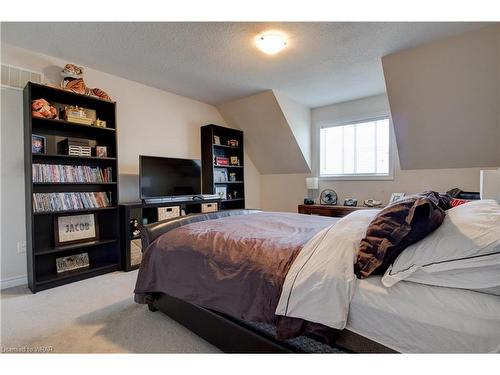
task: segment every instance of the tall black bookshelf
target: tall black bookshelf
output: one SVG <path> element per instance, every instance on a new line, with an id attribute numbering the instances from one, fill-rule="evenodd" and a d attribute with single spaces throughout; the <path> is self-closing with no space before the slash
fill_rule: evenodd
<path id="1" fill-rule="evenodd" d="M 118 182 L 117 136 L 116 131 L 116 103 L 47 86 L 29 82 L 24 89 L 24 136 L 27 254 L 28 283 L 32 293 L 121 269 L 119 239 Z M 59 180 L 48 182 L 33 182 L 33 164 L 91 167 L 103 169 L 110 167 L 112 172 L 106 182 L 63 182 Z M 40 193 L 84 193 L 104 192 L 109 202 L 105 207 L 99 208 L 62 209 L 57 211 L 34 209 L 33 194 Z M 66 105 L 77 106 L 96 111 L 97 118 L 106 121 L 106 128 L 69 122 L 62 119 L 45 119 L 32 116 L 31 105 L 32 101 L 42 98 L 59 107 Z M 59 216 L 91 214 L 96 221 L 96 238 L 65 243 L 56 241 L 56 221 Z M 90 139 L 92 146 L 107 146 L 107 157 L 98 157 L 94 153 L 90 156 L 71 156 L 61 149 L 60 142 L 68 138 Z M 89 261 L 87 267 L 57 273 L 56 259 L 87 252 Z M 32 135 L 45 137 L 45 147 L 42 153 L 32 153 Z"/>
<path id="2" fill-rule="evenodd" d="M 202 181 L 202 189 L 204 194 L 217 194 L 221 189 L 226 191 L 225 199 L 221 200 L 220 209 L 238 209 L 245 208 L 244 162 L 244 153 L 243 132 L 239 130 L 233 129 L 212 124 L 201 127 Z M 217 162 L 218 158 L 225 158 L 230 160 L 227 166 Z M 237 158 L 238 163 L 231 163 L 231 157 Z M 221 179 L 220 176 L 227 176 Z"/>

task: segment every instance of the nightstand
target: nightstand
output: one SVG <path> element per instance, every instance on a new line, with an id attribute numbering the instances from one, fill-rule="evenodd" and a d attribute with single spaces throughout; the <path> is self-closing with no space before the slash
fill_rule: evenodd
<path id="1" fill-rule="evenodd" d="M 356 206 L 356 207 L 336 205 L 320 205 L 316 204 L 312 205 L 306 205 L 302 204 L 298 206 L 298 213 L 302 214 L 317 215 L 321 216 L 338 217 L 342 217 L 348 214 L 357 210 L 368 209 L 375 209 L 370 207 Z"/>

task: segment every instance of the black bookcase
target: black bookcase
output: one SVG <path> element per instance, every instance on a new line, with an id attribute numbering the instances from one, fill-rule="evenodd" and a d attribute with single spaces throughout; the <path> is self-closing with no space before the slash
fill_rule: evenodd
<path id="1" fill-rule="evenodd" d="M 238 209 L 245 208 L 244 162 L 244 149 L 243 132 L 238 130 L 212 124 L 201 127 L 202 182 L 202 189 L 204 194 L 216 194 L 221 190 L 226 190 L 226 199 L 221 199 L 221 210 L 230 209 Z M 217 160 L 218 157 L 230 159 L 236 157 L 239 165 L 218 165 Z M 221 182 L 220 176 L 226 176 Z M 229 180 L 232 175 L 234 180 Z"/>
<path id="2" fill-rule="evenodd" d="M 120 269 L 119 223 L 118 200 L 118 172 L 116 118 L 116 103 L 51 87 L 29 82 L 24 90 L 24 136 L 27 254 L 28 284 L 32 292 L 36 292 Z M 33 182 L 33 164 L 40 164 L 97 167 L 103 169 L 111 167 L 111 182 Z M 109 200 L 108 207 L 52 211 L 35 210 L 33 204 L 33 193 L 62 193 L 105 192 Z M 78 124 L 59 119 L 45 119 L 32 116 L 31 106 L 32 100 L 41 98 L 58 105 L 72 105 L 95 110 L 98 118 L 107 122 L 104 128 L 88 125 Z M 96 239 L 56 244 L 56 220 L 61 215 L 93 214 L 96 221 Z M 60 141 L 68 138 L 76 138 L 92 140 L 92 145 L 107 146 L 107 157 L 87 156 L 70 156 L 63 153 L 58 145 Z M 55 259 L 87 252 L 89 260 L 89 267 L 58 273 Z M 32 135 L 45 137 L 45 149 L 43 153 L 32 153 Z"/>

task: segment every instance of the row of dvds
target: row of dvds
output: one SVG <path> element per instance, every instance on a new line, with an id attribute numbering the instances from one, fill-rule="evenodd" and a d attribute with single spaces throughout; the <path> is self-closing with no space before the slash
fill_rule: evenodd
<path id="1" fill-rule="evenodd" d="M 94 183 L 103 183 L 112 182 L 112 168 L 108 167 L 103 169 L 96 167 L 95 168 L 88 166 L 77 165 L 73 166 L 69 165 L 47 164 L 33 164 L 32 166 L 33 182 L 47 182 L 66 183 L 71 182 Z"/>
<path id="2" fill-rule="evenodd" d="M 102 208 L 109 207 L 111 199 L 111 192 L 68 192 L 64 193 L 33 193 L 33 206 L 34 212 L 46 212 L 83 209 Z"/>

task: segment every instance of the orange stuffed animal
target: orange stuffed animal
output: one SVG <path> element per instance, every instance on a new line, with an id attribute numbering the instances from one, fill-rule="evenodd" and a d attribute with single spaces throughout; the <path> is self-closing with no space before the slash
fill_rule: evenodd
<path id="1" fill-rule="evenodd" d="M 32 101 L 32 117 L 47 118 L 51 119 L 57 117 L 57 111 L 55 107 L 51 105 L 44 99 L 37 99 Z"/>
<path id="2" fill-rule="evenodd" d="M 63 80 L 61 84 L 62 88 L 76 93 L 94 96 L 107 100 L 112 100 L 109 96 L 105 91 L 98 88 L 88 88 L 85 83 L 83 79 L 83 67 L 79 67 L 73 64 L 66 64 L 61 74 Z"/>

